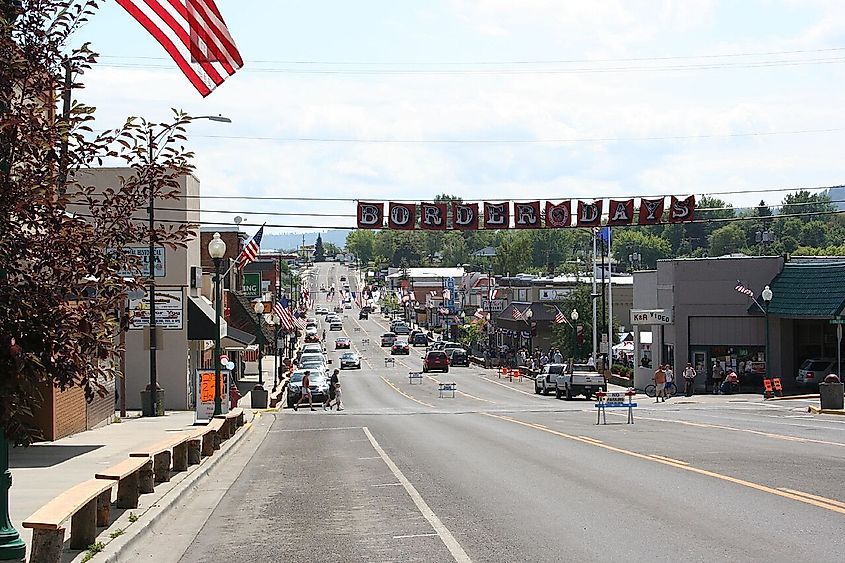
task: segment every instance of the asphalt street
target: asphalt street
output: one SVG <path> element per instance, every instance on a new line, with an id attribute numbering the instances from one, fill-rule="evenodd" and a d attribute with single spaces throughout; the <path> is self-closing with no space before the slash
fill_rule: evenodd
<path id="1" fill-rule="evenodd" d="M 343 332 L 327 332 L 329 355 L 338 364 L 333 338 L 346 334 L 364 358 L 363 369 L 342 371 L 344 412 L 285 409 L 265 417 L 265 436 L 254 452 L 231 461 L 245 466 L 216 504 L 207 503 L 174 514 L 174 526 L 196 526 L 187 549 L 169 549 L 166 533 L 149 540 L 145 553 L 164 561 L 841 561 L 845 543 L 845 434 L 845 419 L 806 414 L 807 401 L 763 402 L 756 396 L 674 398 L 658 405 L 641 396 L 632 426 L 621 413 L 608 414 L 608 425 L 598 425 L 592 400 L 565 401 L 534 394 L 532 380 L 510 381 L 487 369 L 454 367 L 447 374 L 426 374 L 421 383 L 409 384 L 408 371 L 420 371 L 422 348 L 394 358 L 395 365 L 385 365 L 389 352 L 377 344 L 388 323 L 380 314 L 359 322 L 356 308 L 347 311 Z M 355 288 L 355 274 L 336 264 L 321 264 L 312 285 L 339 285 L 339 275 L 349 275 Z M 455 397 L 439 397 L 437 381 L 458 383 Z M 198 503 L 204 493 L 201 485 L 194 496 Z"/>

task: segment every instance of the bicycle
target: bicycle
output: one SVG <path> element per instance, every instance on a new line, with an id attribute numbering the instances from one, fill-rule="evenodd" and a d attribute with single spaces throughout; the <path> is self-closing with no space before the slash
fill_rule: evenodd
<path id="1" fill-rule="evenodd" d="M 673 383 L 666 383 L 664 388 L 666 398 L 671 397 L 675 395 L 677 391 L 676 383 L 672 382 Z M 654 398 L 656 394 L 656 388 L 655 384 L 650 384 L 645 387 L 644 391 L 647 396 L 651 398 Z"/>

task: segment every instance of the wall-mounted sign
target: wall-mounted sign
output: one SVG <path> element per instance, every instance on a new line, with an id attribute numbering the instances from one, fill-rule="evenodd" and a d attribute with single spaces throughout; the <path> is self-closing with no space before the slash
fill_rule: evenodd
<path id="1" fill-rule="evenodd" d="M 183 304 L 182 289 L 176 290 L 156 290 L 156 325 L 166 330 L 181 330 L 183 326 Z M 146 293 L 142 299 L 130 300 L 130 329 L 141 329 L 149 326 L 149 312 L 150 308 L 149 293 Z"/>
<path id="2" fill-rule="evenodd" d="M 149 249 L 147 245 L 143 247 L 128 247 L 124 250 L 129 254 L 134 255 L 139 257 L 139 272 L 121 271 L 118 275 L 125 277 L 131 277 L 137 275 L 149 277 Z M 166 274 L 165 259 L 165 247 L 155 247 L 154 251 L 155 267 L 155 277 L 164 277 Z"/>
<path id="3" fill-rule="evenodd" d="M 667 311 L 663 309 L 656 309 L 654 310 L 632 310 L 630 311 L 632 325 L 667 325 L 673 323 L 671 311 Z"/>
<path id="4" fill-rule="evenodd" d="M 261 273 L 245 273 L 243 276 L 244 280 L 242 288 L 242 292 L 245 297 L 255 298 L 261 296 Z"/>
<path id="5" fill-rule="evenodd" d="M 567 288 L 541 288 L 539 291 L 539 301 L 565 301 L 571 294 L 573 289 Z"/>
<path id="6" fill-rule="evenodd" d="M 481 300 L 482 304 L 482 308 L 484 311 L 495 312 L 502 312 L 506 307 L 506 299 L 493 299 L 491 300 L 483 296 Z"/>

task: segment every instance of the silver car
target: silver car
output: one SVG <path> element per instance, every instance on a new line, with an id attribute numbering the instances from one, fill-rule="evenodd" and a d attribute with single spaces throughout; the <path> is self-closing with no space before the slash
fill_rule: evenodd
<path id="1" fill-rule="evenodd" d="M 341 370 L 348 368 L 353 369 L 361 369 L 361 358 L 356 353 L 352 352 L 346 352 L 340 356 L 339 362 Z"/>

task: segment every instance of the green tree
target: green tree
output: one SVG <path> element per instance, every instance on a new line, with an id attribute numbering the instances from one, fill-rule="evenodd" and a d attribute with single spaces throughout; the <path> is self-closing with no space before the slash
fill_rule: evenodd
<path id="1" fill-rule="evenodd" d="M 745 246 L 746 242 L 746 237 L 744 232 L 737 224 L 731 223 L 716 229 L 710 236 L 710 256 L 720 256 L 737 252 Z"/>
<path id="2" fill-rule="evenodd" d="M 806 222 L 802 227 L 799 241 L 802 246 L 817 247 L 825 247 L 827 244 L 827 232 L 828 226 L 826 222 L 821 220 L 816 219 L 811 221 Z"/>
<path id="3" fill-rule="evenodd" d="M 449 266 L 456 267 L 469 261 L 469 253 L 467 249 L 467 245 L 465 240 L 461 233 L 454 231 L 450 231 L 442 234 L 443 242 L 443 258 L 442 262 L 444 266 Z"/>
<path id="4" fill-rule="evenodd" d="M 793 194 L 786 194 L 783 200 L 781 212 L 784 215 L 803 215 L 811 213 L 831 212 L 836 210 L 836 206 L 832 203 L 829 195 L 825 193 L 812 193 L 806 190 L 801 190 Z"/>
<path id="5" fill-rule="evenodd" d="M 721 220 L 734 218 L 736 213 L 732 206 L 721 199 L 710 197 L 704 195 L 697 201 L 695 215 L 695 220 L 705 220 L 702 222 L 690 223 L 686 225 L 686 234 L 692 250 L 708 246 L 711 233 L 725 223 L 721 221 L 713 222 L 706 220 L 721 219 Z"/>
<path id="6" fill-rule="evenodd" d="M 459 342 L 469 350 L 483 341 L 486 337 L 483 323 L 470 323 L 462 326 L 458 338 Z"/>
<path id="7" fill-rule="evenodd" d="M 342 252 L 340 248 L 336 244 L 329 242 L 325 243 L 324 242 L 325 256 L 328 258 L 334 259 L 336 255 Z"/>
<path id="8" fill-rule="evenodd" d="M 533 247 L 527 231 L 502 231 L 501 239 L 497 247 L 494 263 L 495 272 L 502 275 L 515 274 L 525 271 L 531 264 L 531 259 Z"/>
<path id="9" fill-rule="evenodd" d="M 314 256 L 314 262 L 325 262 L 325 251 L 322 240 L 321 235 L 318 233 L 315 245 Z"/>
<path id="10" fill-rule="evenodd" d="M 371 230 L 361 229 L 352 231 L 347 235 L 346 244 L 347 251 L 353 254 L 365 265 L 375 256 L 375 245 L 376 239 L 375 232 Z"/>
<path id="11" fill-rule="evenodd" d="M 670 258 L 673 254 L 670 242 L 665 238 L 648 233 L 643 230 L 631 229 L 617 229 L 614 233 L 612 244 L 614 258 L 626 268 L 631 270 L 630 256 L 636 252 L 641 255 L 641 267 L 648 269 L 656 268 L 657 260 Z"/>

